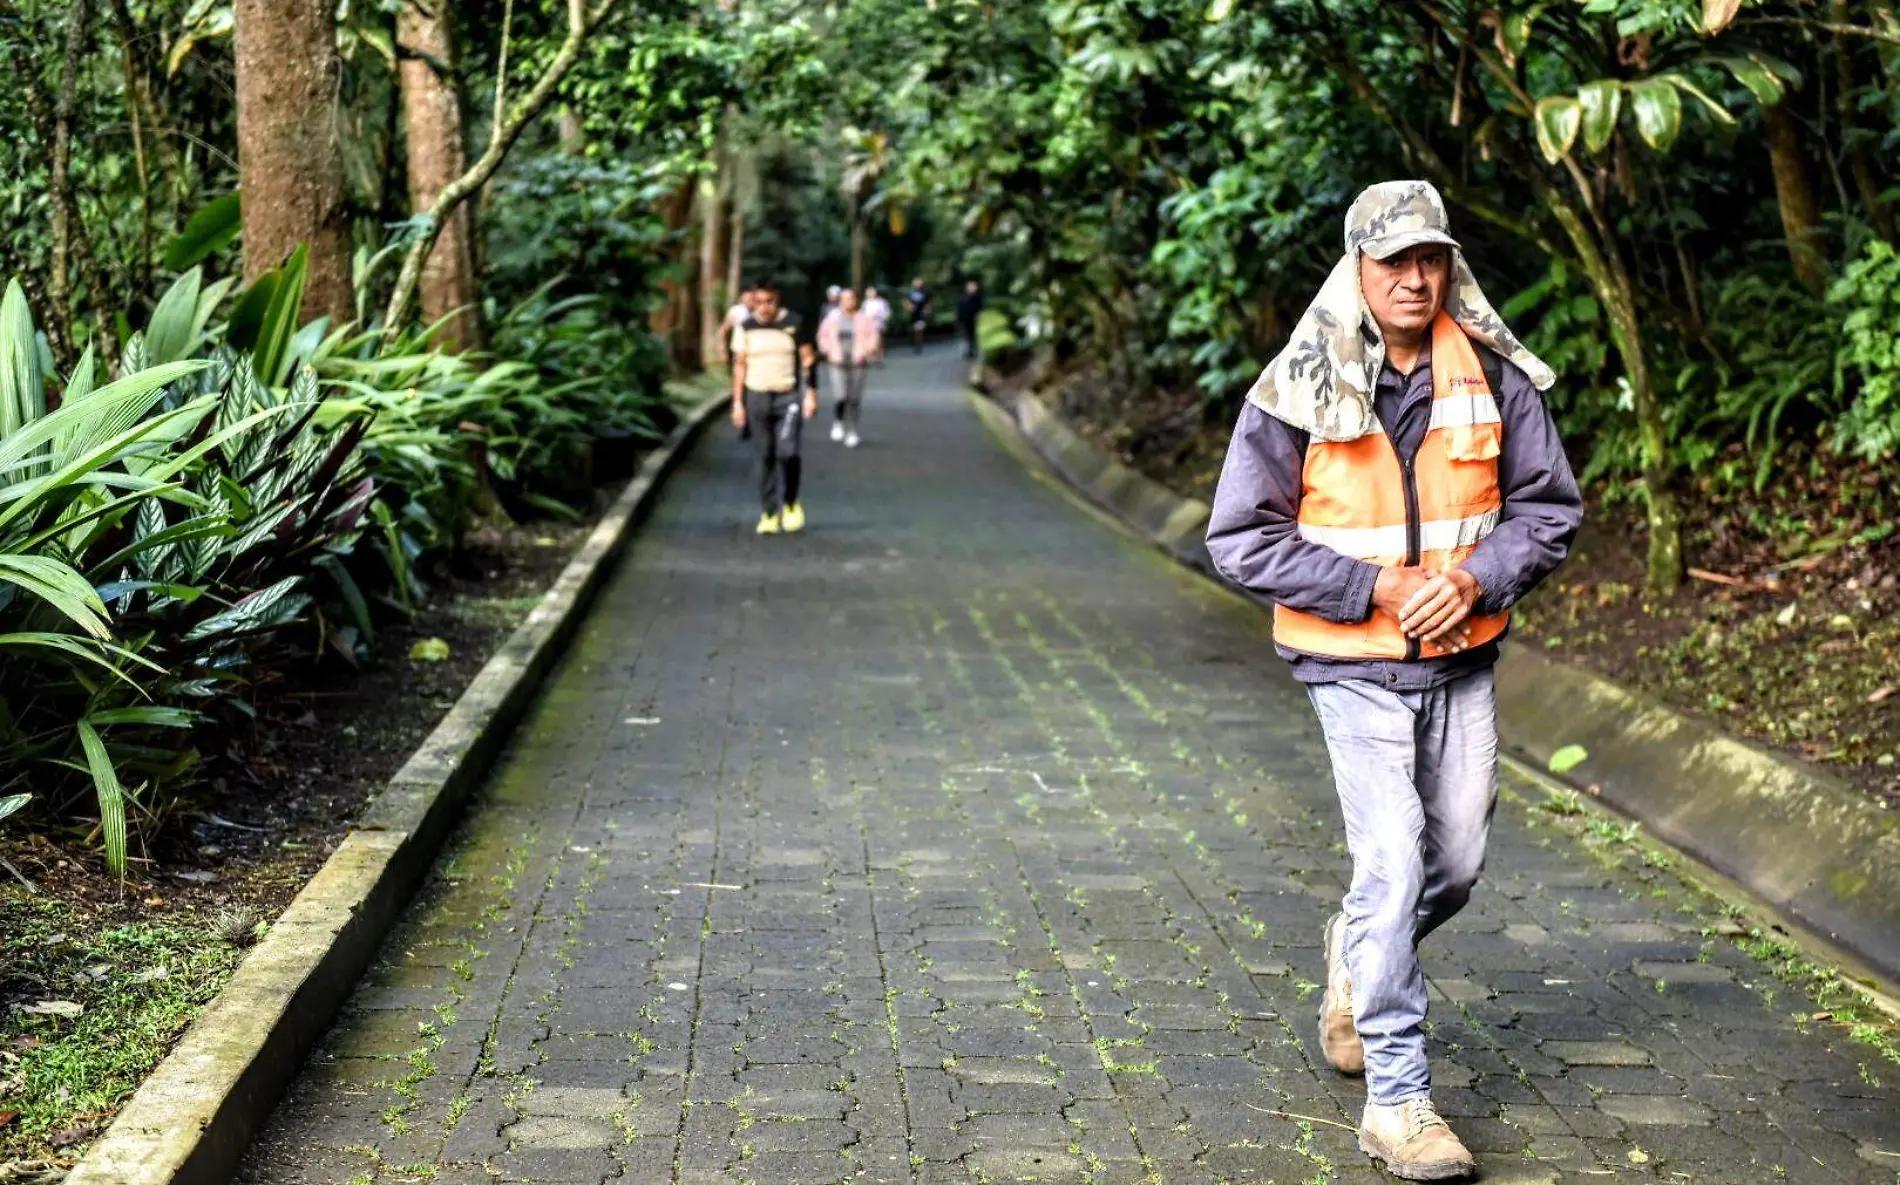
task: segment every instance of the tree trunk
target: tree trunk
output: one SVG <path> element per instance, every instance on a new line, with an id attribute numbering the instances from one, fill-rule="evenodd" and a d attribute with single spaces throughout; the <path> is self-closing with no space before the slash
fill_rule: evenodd
<path id="1" fill-rule="evenodd" d="M 396 30 L 400 44 L 416 53 L 401 60 L 401 81 L 406 137 L 409 198 L 412 212 L 427 211 L 442 189 L 466 170 L 462 107 L 453 76 L 455 57 L 449 0 L 432 0 L 432 12 L 413 0 L 401 6 Z M 437 339 L 450 350 L 480 349 L 486 342 L 480 307 L 480 287 L 472 246 L 472 210 L 465 202 L 449 214 L 421 272 L 418 297 L 425 324 L 441 323 Z"/>
<path id="2" fill-rule="evenodd" d="M 1895 232 L 1894 223 L 1882 197 L 1883 190 L 1872 155 L 1867 149 L 1864 137 L 1856 131 L 1856 94 L 1858 90 L 1853 63 L 1852 49 L 1847 38 L 1837 33 L 1833 38 L 1833 52 L 1836 75 L 1836 111 L 1850 174 L 1854 181 L 1859 203 L 1869 224 L 1880 237 L 1892 240 Z M 1849 24 L 1847 0 L 1832 0 L 1832 18 L 1836 24 Z"/>
<path id="3" fill-rule="evenodd" d="M 1790 260 L 1797 282 L 1817 296 L 1826 288 L 1827 270 L 1822 239 L 1822 220 L 1819 203 L 1812 185 L 1810 160 L 1805 148 L 1803 130 L 1784 101 L 1764 109 L 1772 170 Z"/>
<path id="4" fill-rule="evenodd" d="M 310 247 L 304 312 L 344 321 L 353 317 L 351 254 L 342 162 L 336 132 L 340 64 L 336 53 L 333 0 L 235 0 L 235 49 L 239 167 L 242 193 L 244 280 L 248 285 L 287 259 L 301 242 Z"/>
<path id="5" fill-rule="evenodd" d="M 729 213 L 730 236 L 727 257 L 727 273 L 726 277 L 727 299 L 729 303 L 736 303 L 744 289 L 744 264 L 745 218 L 736 204 Z"/>
<path id="6" fill-rule="evenodd" d="M 661 202 L 661 215 L 669 238 L 675 243 L 673 266 L 665 271 L 660 281 L 662 302 L 649 317 L 650 329 L 666 343 L 671 366 L 676 373 L 691 373 L 700 369 L 697 353 L 697 329 L 691 280 L 695 252 L 688 228 L 691 222 L 695 184 L 691 179 L 681 182 Z"/>
<path id="7" fill-rule="evenodd" d="M 1647 586 L 1652 595 L 1668 598 L 1679 589 L 1684 575 L 1681 511 L 1674 486 L 1666 423 L 1643 345 L 1636 296 L 1617 243 L 1606 234 L 1600 243 L 1577 210 L 1565 203 L 1552 187 L 1539 184 L 1547 205 L 1565 232 L 1609 320 L 1612 339 L 1630 385 L 1641 446 L 1648 533 Z"/>
<path id="8" fill-rule="evenodd" d="M 719 296 L 719 287 L 724 278 L 725 265 L 722 253 L 725 243 L 725 204 L 717 176 L 701 178 L 697 188 L 701 218 L 698 267 L 698 288 L 699 360 L 702 368 L 712 367 L 722 356 L 719 330 L 723 309 Z"/>
<path id="9" fill-rule="evenodd" d="M 560 111 L 558 120 L 560 149 L 563 154 L 573 156 L 581 155 L 585 150 L 586 143 L 584 127 L 578 113 L 570 106 L 563 106 Z"/>
<path id="10" fill-rule="evenodd" d="M 864 277 L 867 233 L 861 218 L 854 218 L 852 224 L 851 247 L 851 273 L 853 289 L 861 293 L 864 287 Z"/>
<path id="11" fill-rule="evenodd" d="M 91 5 L 88 0 L 72 0 L 66 15 L 66 41 L 58 91 L 55 96 L 54 124 L 50 163 L 51 213 L 51 300 L 62 309 L 71 309 L 73 242 L 80 215 L 73 193 L 70 173 L 72 112 L 75 104 L 78 63 L 85 51 Z"/>

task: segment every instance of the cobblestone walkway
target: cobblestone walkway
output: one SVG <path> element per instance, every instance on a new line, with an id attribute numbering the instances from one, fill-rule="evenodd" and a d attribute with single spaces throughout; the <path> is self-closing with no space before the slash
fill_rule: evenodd
<path id="1" fill-rule="evenodd" d="M 1271 657 L 1266 618 L 1099 524 L 1004 453 L 968 408 L 946 354 L 874 374 L 864 448 L 850 453 L 810 433 L 808 534 L 755 540 L 748 454 L 725 429 L 711 432 L 679 473 L 434 879 L 253 1153 L 242 1182 L 949 1182 L 1381 1181 L 1352 1144 L 1360 1087 L 1325 1070 L 1313 1042 L 1320 927 L 1347 873 L 1326 766 L 1307 703 Z M 1542 792 L 1520 782 L 1506 795 L 1488 880 L 1465 915 L 1428 946 L 1437 1095 L 1497 1185 L 1628 1177 L 1700 1182 L 1895 1182 L 1900 1162 L 1900 1069 L 1830 1025 L 1797 1023 L 1805 1002 L 1724 940 L 1704 938 L 1714 906 L 1615 840 L 1541 808 Z"/>

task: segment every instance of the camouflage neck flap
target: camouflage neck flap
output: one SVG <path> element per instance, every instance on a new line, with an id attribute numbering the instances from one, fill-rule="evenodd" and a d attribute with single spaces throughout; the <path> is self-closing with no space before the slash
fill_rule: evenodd
<path id="1" fill-rule="evenodd" d="M 1356 439 L 1379 429 L 1373 402 L 1374 387 L 1386 353 L 1383 339 L 1363 301 L 1359 272 L 1359 252 L 1353 249 L 1340 260 L 1301 319 L 1283 351 L 1267 366 L 1248 393 L 1248 399 L 1263 411 L 1318 440 L 1336 442 Z M 1453 249 L 1453 271 L 1444 309 L 1474 342 L 1487 347 L 1521 368 L 1540 392 L 1555 383 L 1555 373 L 1516 339 L 1481 291 L 1461 251 Z"/>

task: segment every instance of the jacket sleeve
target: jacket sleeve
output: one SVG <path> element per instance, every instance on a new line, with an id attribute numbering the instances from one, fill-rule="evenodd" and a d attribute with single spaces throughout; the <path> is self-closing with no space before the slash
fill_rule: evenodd
<path id="1" fill-rule="evenodd" d="M 1479 612 L 1498 613 L 1511 608 L 1564 561 L 1583 519 L 1582 496 L 1552 418 L 1539 393 L 1521 369 L 1507 362 L 1501 385 L 1500 412 L 1503 430 L 1497 473 L 1503 499 L 1500 522 L 1467 559 L 1462 567 L 1477 579 L 1483 591 L 1476 606 Z"/>
<path id="2" fill-rule="evenodd" d="M 836 310 L 826 312 L 818 325 L 816 333 L 816 348 L 822 360 L 832 363 L 842 362 L 839 331 L 837 321 L 839 314 Z"/>
<path id="3" fill-rule="evenodd" d="M 1240 414 L 1214 498 L 1206 542 L 1215 567 L 1232 583 L 1287 607 L 1339 623 L 1363 622 L 1370 614 L 1372 590 L 1379 568 L 1301 538 L 1297 528 L 1307 436 L 1246 402 Z"/>

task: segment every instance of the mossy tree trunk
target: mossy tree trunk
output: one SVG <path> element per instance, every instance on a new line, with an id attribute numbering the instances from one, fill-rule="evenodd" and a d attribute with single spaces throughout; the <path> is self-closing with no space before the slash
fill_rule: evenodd
<path id="1" fill-rule="evenodd" d="M 407 50 L 400 73 L 407 152 L 407 178 L 411 212 L 427 211 L 443 189 L 467 168 L 463 109 L 454 76 L 456 54 L 449 0 L 434 0 L 427 7 L 415 1 L 402 5 L 397 22 L 398 42 Z M 438 340 L 453 350 L 480 349 L 485 343 L 472 229 L 475 211 L 465 202 L 450 213 L 423 267 L 417 296 L 425 324 L 441 323 Z"/>
<path id="2" fill-rule="evenodd" d="M 238 150 L 242 193 L 244 280 L 248 284 L 285 261 L 301 243 L 309 246 L 304 312 L 348 321 L 353 315 L 351 256 L 343 165 L 336 134 L 340 63 L 336 52 L 335 5 L 331 0 L 235 0 L 235 38 Z"/>

